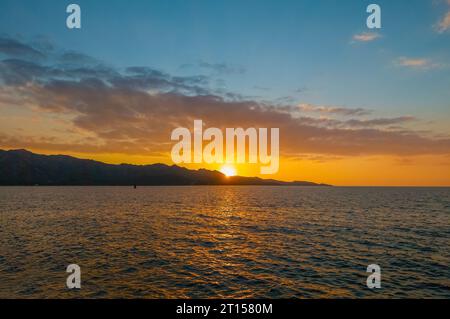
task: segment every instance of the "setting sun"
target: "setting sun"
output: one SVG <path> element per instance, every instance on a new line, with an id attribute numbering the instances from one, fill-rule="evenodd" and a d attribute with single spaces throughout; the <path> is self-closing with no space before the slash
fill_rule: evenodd
<path id="1" fill-rule="evenodd" d="M 234 167 L 230 166 L 223 166 L 220 170 L 220 172 L 224 174 L 224 175 L 228 177 L 233 176 L 237 175 L 236 174 L 236 169 Z"/>

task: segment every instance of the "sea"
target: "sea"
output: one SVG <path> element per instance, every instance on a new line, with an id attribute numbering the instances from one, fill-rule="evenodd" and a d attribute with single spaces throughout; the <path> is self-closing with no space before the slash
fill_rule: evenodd
<path id="1" fill-rule="evenodd" d="M 450 298 L 450 188 L 246 186 L 194 186 L 112 187 L 36 187 L 0 187 L 0 298 Z M 65 271 L 71 263 L 80 266 L 81 289 L 68 289 L 66 280 L 72 274 Z M 379 265 L 380 288 L 368 288 L 368 265 Z"/>

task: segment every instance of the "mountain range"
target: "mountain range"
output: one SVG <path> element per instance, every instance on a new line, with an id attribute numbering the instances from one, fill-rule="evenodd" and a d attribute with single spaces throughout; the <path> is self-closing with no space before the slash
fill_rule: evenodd
<path id="1" fill-rule="evenodd" d="M 65 155 L 46 155 L 36 154 L 26 150 L 21 149 L 17 150 L 0 150 L 0 185 L 44 185 L 48 186 L 55 185 L 109 185 L 113 186 L 138 185 L 260 185 L 329 186 L 329 185 L 303 181 L 285 182 L 272 179 L 263 179 L 256 177 L 250 177 L 236 176 L 228 177 L 217 171 L 203 169 L 192 170 L 174 165 L 157 164 L 143 165 L 122 164 L 116 165 L 85 159 L 81 159 Z"/>

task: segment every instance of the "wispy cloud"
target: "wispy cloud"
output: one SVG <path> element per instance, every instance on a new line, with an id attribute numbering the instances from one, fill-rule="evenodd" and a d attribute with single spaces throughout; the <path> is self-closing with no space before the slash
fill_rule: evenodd
<path id="1" fill-rule="evenodd" d="M 405 123 L 417 121 L 417 118 L 416 118 L 412 116 L 399 116 L 401 117 L 387 118 L 378 118 L 366 120 L 361 120 L 353 119 L 343 122 L 343 124 L 354 127 L 368 127 L 385 126 L 397 124 L 403 124 Z"/>
<path id="2" fill-rule="evenodd" d="M 240 74 L 244 74 L 246 71 L 244 67 L 240 66 L 233 65 L 226 63 L 213 63 L 202 61 L 199 62 L 194 64 L 184 64 L 179 67 L 183 69 L 188 68 L 194 68 L 203 69 L 211 71 L 214 75 L 223 75 Z"/>
<path id="3" fill-rule="evenodd" d="M 360 108 L 350 108 L 331 106 L 318 106 L 310 104 L 304 103 L 298 105 L 298 109 L 304 112 L 309 112 L 327 114 L 333 114 L 349 116 L 356 116 L 367 115 L 371 113 L 371 111 L 366 109 Z"/>
<path id="4" fill-rule="evenodd" d="M 434 26 L 436 31 L 439 33 L 443 33 L 449 30 L 450 30 L 450 0 L 447 0 L 447 4 L 449 7 L 447 10 L 446 14 L 441 18 L 435 26 Z"/>
<path id="5" fill-rule="evenodd" d="M 378 33 L 372 32 L 366 32 L 362 33 L 353 35 L 352 39 L 353 41 L 362 42 L 370 42 L 375 40 L 381 37 L 382 36 Z"/>
<path id="6" fill-rule="evenodd" d="M 448 11 L 444 17 L 440 20 L 436 26 L 436 30 L 440 33 L 442 33 L 448 31 L 450 28 L 450 11 Z"/>
<path id="7" fill-rule="evenodd" d="M 428 69 L 441 67 L 442 65 L 436 62 L 435 62 L 428 58 L 415 58 L 405 57 L 401 57 L 394 61 L 394 63 L 398 66 L 416 69 Z"/>
<path id="8" fill-rule="evenodd" d="M 36 58 L 40 59 L 44 58 L 44 54 L 38 50 L 27 44 L 25 44 L 14 39 L 6 37 L 0 37 L 0 54 L 12 57 L 25 57 L 36 59 Z"/>

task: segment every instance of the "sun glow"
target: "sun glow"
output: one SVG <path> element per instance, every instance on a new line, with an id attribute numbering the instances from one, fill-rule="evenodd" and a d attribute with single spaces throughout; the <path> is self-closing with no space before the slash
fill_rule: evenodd
<path id="1" fill-rule="evenodd" d="M 223 166 L 222 168 L 221 166 L 220 172 L 224 174 L 224 175 L 228 177 L 237 175 L 236 174 L 236 169 L 232 166 Z"/>

